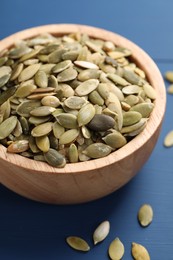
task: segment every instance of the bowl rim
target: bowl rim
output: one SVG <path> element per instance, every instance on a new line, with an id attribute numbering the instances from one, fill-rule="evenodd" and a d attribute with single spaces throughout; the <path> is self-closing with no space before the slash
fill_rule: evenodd
<path id="1" fill-rule="evenodd" d="M 145 128 L 141 133 L 124 146 L 103 158 L 89 160 L 89 161 L 74 163 L 67 163 L 64 168 L 55 168 L 43 162 L 35 161 L 33 159 L 25 158 L 17 154 L 6 153 L 6 148 L 2 145 L 0 145 L 0 158 L 16 166 L 37 172 L 60 174 L 78 174 L 85 173 L 88 171 L 97 169 L 98 170 L 111 164 L 117 163 L 129 156 L 144 145 L 152 137 L 159 127 L 163 119 L 166 106 L 166 90 L 162 76 L 157 66 L 150 56 L 141 48 L 133 42 L 122 36 L 116 33 L 103 29 L 91 26 L 78 24 L 51 24 L 49 25 L 44 25 L 23 30 L 13 34 L 0 41 L 0 51 L 6 48 L 10 48 L 16 41 L 34 37 L 45 32 L 55 35 L 61 35 L 76 32 L 87 33 L 90 37 L 99 38 L 105 40 L 112 40 L 117 45 L 127 47 L 132 50 L 133 55 L 132 56 L 135 63 L 145 71 L 147 78 L 152 86 L 156 89 L 157 95 L 154 108 L 152 112 Z M 137 55 L 140 54 L 140 59 Z"/>

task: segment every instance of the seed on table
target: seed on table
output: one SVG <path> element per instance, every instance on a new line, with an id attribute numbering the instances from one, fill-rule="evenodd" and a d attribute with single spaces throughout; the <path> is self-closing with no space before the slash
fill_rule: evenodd
<path id="1" fill-rule="evenodd" d="M 169 131 L 171 132 L 168 132 L 164 139 L 164 145 L 165 147 L 169 147 L 173 146 L 173 130 Z"/>
<path id="2" fill-rule="evenodd" d="M 109 257 L 113 260 L 120 260 L 122 259 L 125 252 L 124 246 L 120 239 L 119 238 L 115 238 L 111 243 L 108 250 Z"/>
<path id="3" fill-rule="evenodd" d="M 141 206 L 138 212 L 138 220 L 141 226 L 145 227 L 149 225 L 152 222 L 153 218 L 153 211 L 152 207 L 148 204 L 145 204 Z"/>
<path id="4" fill-rule="evenodd" d="M 108 235 L 110 230 L 110 225 L 109 221 L 103 221 L 103 222 L 99 224 L 99 225 L 95 230 L 93 234 L 93 238 L 94 244 L 95 245 L 98 243 L 103 241 Z"/>
<path id="5" fill-rule="evenodd" d="M 90 247 L 87 242 L 83 239 L 79 237 L 74 236 L 70 236 L 66 238 L 66 241 L 69 246 L 76 250 L 83 251 L 85 252 L 90 250 Z"/>
<path id="6" fill-rule="evenodd" d="M 132 255 L 135 260 L 141 260 L 139 259 L 146 260 L 150 260 L 150 257 L 148 252 L 146 248 L 140 244 L 134 243 L 133 241 L 132 246 L 132 250 L 131 248 Z"/>
<path id="7" fill-rule="evenodd" d="M 168 87 L 167 91 L 169 94 L 173 94 L 173 84 L 172 84 Z"/>
<path id="8" fill-rule="evenodd" d="M 165 78 L 170 82 L 173 83 L 173 71 L 167 71 L 165 74 Z"/>

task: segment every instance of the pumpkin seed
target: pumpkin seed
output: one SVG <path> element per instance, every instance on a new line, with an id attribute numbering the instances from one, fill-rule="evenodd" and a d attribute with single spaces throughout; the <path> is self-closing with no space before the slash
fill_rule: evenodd
<path id="1" fill-rule="evenodd" d="M 51 63 L 59 63 L 60 62 L 62 58 L 62 54 L 66 51 L 63 47 L 60 46 L 58 49 L 50 53 L 48 57 L 48 62 Z"/>
<path id="2" fill-rule="evenodd" d="M 139 76 L 132 71 L 128 70 L 124 70 L 123 74 L 123 78 L 125 78 L 125 80 L 126 80 L 130 83 L 134 85 L 136 85 L 141 86 L 142 84 L 142 82 Z"/>
<path id="3" fill-rule="evenodd" d="M 65 82 L 75 79 L 77 76 L 77 71 L 74 69 L 70 67 L 71 68 L 68 68 L 59 73 L 57 78 L 58 82 Z"/>
<path id="4" fill-rule="evenodd" d="M 165 138 L 164 141 L 164 146 L 169 147 L 173 146 L 173 131 L 172 131 L 168 132 L 168 133 Z"/>
<path id="5" fill-rule="evenodd" d="M 55 108 L 47 106 L 39 106 L 41 107 L 37 107 L 30 111 L 30 115 L 42 117 L 42 116 L 46 116 L 50 115 L 54 110 L 55 112 Z"/>
<path id="6" fill-rule="evenodd" d="M 71 129 L 66 131 L 60 136 L 59 140 L 59 144 L 67 144 L 71 143 L 76 139 L 79 134 L 79 130 L 75 129 Z"/>
<path id="7" fill-rule="evenodd" d="M 78 125 L 81 126 L 88 124 L 91 121 L 95 114 L 95 109 L 93 105 L 89 103 L 85 105 L 79 110 L 79 112 L 77 117 Z"/>
<path id="8" fill-rule="evenodd" d="M 59 63 L 52 68 L 52 72 L 55 73 L 59 73 L 68 68 L 72 65 L 72 64 L 71 60 L 66 60 L 64 61 L 63 61 Z"/>
<path id="9" fill-rule="evenodd" d="M 27 95 L 27 99 L 34 100 L 39 100 L 43 99 L 43 98 L 51 95 L 52 96 L 57 94 L 53 92 L 47 92 L 49 93 L 44 92 L 40 93 L 42 92 L 38 93 L 40 92 L 32 94 L 28 96 Z"/>
<path id="10" fill-rule="evenodd" d="M 144 84 L 143 89 L 144 87 L 145 94 L 146 94 L 148 98 L 152 99 L 156 99 L 156 92 L 154 88 L 150 85 L 148 84 Z"/>
<path id="11" fill-rule="evenodd" d="M 40 71 L 36 71 L 38 72 L 36 73 L 34 78 L 35 80 L 36 85 L 41 88 L 47 88 L 48 84 L 48 78 L 45 72 L 41 70 L 38 70 Z"/>
<path id="12" fill-rule="evenodd" d="M 107 77 L 113 81 L 114 83 L 122 86 L 126 86 L 129 85 L 129 82 L 124 79 L 118 75 L 110 73 L 109 74 L 108 72 Z"/>
<path id="13" fill-rule="evenodd" d="M 147 121 L 147 118 L 142 118 L 140 121 L 132 125 L 124 127 L 121 129 L 121 133 L 123 134 L 132 132 L 137 130 L 143 126 Z"/>
<path id="14" fill-rule="evenodd" d="M 40 71 L 44 71 L 46 74 L 50 74 L 52 70 L 52 68 L 56 65 L 53 63 L 54 64 L 48 63 L 50 64 L 41 64 L 39 69 Z"/>
<path id="15" fill-rule="evenodd" d="M 168 87 L 167 91 L 169 94 L 173 94 L 173 84 L 172 84 Z"/>
<path id="16" fill-rule="evenodd" d="M 8 55 L 9 55 L 9 57 L 13 59 L 17 59 L 21 57 L 27 53 L 30 52 L 31 49 L 27 46 L 25 45 L 20 45 L 22 46 L 19 45 L 18 47 L 14 48 L 11 50 L 10 51 Z"/>
<path id="17" fill-rule="evenodd" d="M 83 239 L 79 237 L 74 236 L 70 236 L 66 238 L 66 241 L 69 246 L 76 250 L 83 251 L 85 252 L 90 250 L 90 247 L 87 242 Z"/>
<path id="18" fill-rule="evenodd" d="M 165 74 L 165 76 L 166 80 L 167 80 L 172 83 L 173 83 L 173 71 L 167 71 Z"/>
<path id="19" fill-rule="evenodd" d="M 145 227 L 147 226 L 152 222 L 153 218 L 153 210 L 151 206 L 147 204 L 145 204 L 141 206 L 138 212 L 138 219 L 141 226 Z"/>
<path id="20" fill-rule="evenodd" d="M 83 81 L 81 82 L 91 79 L 98 79 L 100 75 L 100 71 L 97 69 L 84 69 L 86 70 L 82 70 L 78 75 L 78 80 Z"/>
<path id="21" fill-rule="evenodd" d="M 90 69 L 99 69 L 99 67 L 95 64 L 87 61 L 77 60 L 78 61 L 74 61 L 74 64 L 83 68 Z"/>
<path id="22" fill-rule="evenodd" d="M 96 79 L 90 79 L 80 84 L 75 90 L 76 94 L 79 96 L 83 96 L 87 95 L 96 89 L 99 83 L 100 82 Z"/>
<path id="23" fill-rule="evenodd" d="M 51 134 L 49 136 L 50 148 L 52 148 L 56 150 L 60 149 L 59 148 L 59 143 L 57 138 Z"/>
<path id="24" fill-rule="evenodd" d="M 81 97 L 75 96 L 71 96 L 67 98 L 64 102 L 65 106 L 71 109 L 79 109 L 86 103 L 85 99 L 84 99 Z"/>
<path id="25" fill-rule="evenodd" d="M 10 77 L 10 73 L 9 75 L 5 75 L 0 78 L 0 88 L 2 88 L 8 81 Z"/>
<path id="26" fill-rule="evenodd" d="M 0 67 L 4 65 L 8 60 L 8 58 L 6 57 L 1 57 L 0 60 Z"/>
<path id="27" fill-rule="evenodd" d="M 17 118 L 16 116 L 12 116 L 8 118 L 0 124 L 0 140 L 5 138 L 9 136 L 15 128 L 17 123 Z"/>
<path id="28" fill-rule="evenodd" d="M 118 260 L 122 259 L 123 256 L 125 252 L 124 246 L 120 239 L 119 238 L 115 238 L 111 243 L 108 250 L 109 256 L 112 260 Z"/>
<path id="29" fill-rule="evenodd" d="M 88 124 L 87 127 L 92 130 L 97 131 L 105 131 L 109 129 L 114 127 L 115 124 L 115 120 L 111 117 L 107 115 L 103 114 L 96 114 Z"/>
<path id="30" fill-rule="evenodd" d="M 56 118 L 57 122 L 62 126 L 65 128 L 70 129 L 74 129 L 78 127 L 77 121 L 77 117 L 75 115 L 68 113 L 61 113 L 63 114 L 59 114 Z"/>
<path id="31" fill-rule="evenodd" d="M 48 136 L 39 136 L 41 137 L 37 137 L 35 138 L 37 147 L 42 151 L 44 152 L 48 152 L 50 148 L 50 144 Z"/>
<path id="32" fill-rule="evenodd" d="M 106 144 L 115 149 L 121 148 L 123 146 L 127 143 L 127 141 L 125 137 L 120 133 L 118 131 L 114 130 L 114 132 L 107 135 L 103 138 L 102 138 Z"/>
<path id="33" fill-rule="evenodd" d="M 110 229 L 110 225 L 109 221 L 103 221 L 95 230 L 93 234 L 94 245 L 95 245 L 100 242 L 101 242 L 108 236 Z"/>
<path id="34" fill-rule="evenodd" d="M 23 64 L 27 66 L 38 63 L 40 61 L 37 59 L 31 59 L 24 61 L 24 63 Z"/>
<path id="35" fill-rule="evenodd" d="M 48 134 L 52 131 L 53 123 L 51 122 L 48 122 L 41 124 L 37 126 L 32 129 L 31 134 L 33 137 L 38 137 L 43 136 Z"/>
<path id="36" fill-rule="evenodd" d="M 22 85 L 18 87 L 15 93 L 15 96 L 22 98 L 29 96 L 37 87 L 34 85 L 30 84 L 28 85 Z"/>
<path id="37" fill-rule="evenodd" d="M 28 120 L 29 123 L 35 125 L 35 126 L 46 122 L 50 120 L 50 116 L 42 116 L 40 117 L 36 116 L 38 117 L 34 116 L 30 116 Z"/>
<path id="38" fill-rule="evenodd" d="M 17 140 L 19 141 L 12 142 L 7 148 L 7 152 L 14 153 L 20 153 L 28 150 L 29 148 L 29 144 L 27 140 Z"/>
<path id="39" fill-rule="evenodd" d="M 75 61 L 77 58 L 79 54 L 79 50 L 70 50 L 72 51 L 68 51 L 62 54 L 62 59 L 64 60 L 68 60 Z"/>
<path id="40" fill-rule="evenodd" d="M 107 99 L 109 95 L 109 85 L 106 83 L 100 83 L 97 88 L 97 90 L 100 95 L 103 99 Z"/>
<path id="41" fill-rule="evenodd" d="M 58 123 L 59 122 L 54 122 L 53 125 L 53 133 L 55 137 L 59 139 L 61 135 L 65 132 L 65 128 Z"/>
<path id="42" fill-rule="evenodd" d="M 40 64 L 35 64 L 31 65 L 27 67 L 23 70 L 22 71 L 18 77 L 18 81 L 20 82 L 28 80 L 32 78 L 36 73 L 39 69 L 40 68 Z"/>
<path id="43" fill-rule="evenodd" d="M 19 120 L 18 120 L 15 128 L 12 133 L 15 137 L 17 137 L 21 136 L 23 132 L 21 124 Z"/>
<path id="44" fill-rule="evenodd" d="M 69 154 L 68 153 L 69 157 L 69 161 L 72 163 L 74 163 L 78 162 L 78 150 L 76 145 L 72 143 L 69 148 L 68 152 Z"/>
<path id="45" fill-rule="evenodd" d="M 85 139 L 90 139 L 91 137 L 91 133 L 87 127 L 86 126 L 82 126 L 81 129 L 83 136 Z"/>
<path id="46" fill-rule="evenodd" d="M 15 85 L 14 87 L 11 87 L 6 90 L 0 94 L 0 105 L 1 105 L 6 101 L 12 96 L 13 96 L 16 90 L 16 89 Z"/>
<path id="47" fill-rule="evenodd" d="M 113 149 L 109 146 L 105 144 L 101 143 L 94 143 L 90 145 L 83 151 L 83 153 L 91 158 L 95 159 L 104 157 L 110 154 L 112 150 Z"/>
<path id="48" fill-rule="evenodd" d="M 40 152 L 40 151 L 37 145 L 36 144 L 36 140 L 33 136 L 29 136 L 29 141 L 28 139 L 29 143 L 29 147 L 32 152 L 32 153 L 36 154 L 36 153 Z"/>
<path id="49" fill-rule="evenodd" d="M 20 64 L 17 64 L 13 70 L 11 75 L 10 80 L 13 81 L 18 78 L 18 77 L 22 71 L 24 66 L 23 63 L 18 63 Z"/>
<path id="50" fill-rule="evenodd" d="M 51 53 L 55 51 L 59 48 L 59 44 L 51 44 L 47 46 L 40 50 L 40 54 L 46 54 L 46 55 Z"/>
<path id="51" fill-rule="evenodd" d="M 144 103 L 146 102 L 135 105 L 132 107 L 131 107 L 130 111 L 134 111 L 139 112 L 142 116 L 144 118 L 148 118 L 150 115 L 154 107 L 154 104 L 152 103 Z"/>
<path id="52" fill-rule="evenodd" d="M 122 92 L 127 95 L 133 94 L 137 94 L 141 91 L 141 87 L 140 87 L 137 85 L 130 85 L 125 87 L 122 89 Z"/>
<path id="53" fill-rule="evenodd" d="M 138 112 L 134 111 L 130 111 L 123 114 L 123 126 L 127 126 L 132 125 L 140 121 L 142 117 L 142 115 Z"/>
<path id="54" fill-rule="evenodd" d="M 19 62 L 22 62 L 30 59 L 35 57 L 40 51 L 40 49 L 35 49 L 25 54 L 20 58 Z"/>
<path id="55" fill-rule="evenodd" d="M 104 105 L 104 100 L 96 90 L 94 91 L 92 91 L 89 95 L 88 97 L 92 104 L 96 104 L 102 106 Z"/>
<path id="56" fill-rule="evenodd" d="M 8 100 L 2 104 L 0 108 L 0 111 L 3 116 L 3 120 L 7 119 L 10 115 L 11 109 L 10 105 L 10 101 Z"/>
<path id="57" fill-rule="evenodd" d="M 43 106 L 47 106 L 57 108 L 60 104 L 60 102 L 58 98 L 54 96 L 46 96 L 42 98 L 41 103 Z"/>
<path id="58" fill-rule="evenodd" d="M 140 244 L 134 243 L 133 241 L 132 245 L 132 249 L 131 252 L 132 250 L 132 255 L 135 260 L 141 260 L 139 259 L 146 260 L 150 260 L 150 257 L 148 252 L 146 248 Z"/>
<path id="59" fill-rule="evenodd" d="M 22 115 L 19 119 L 22 129 L 22 132 L 26 135 L 30 134 L 29 133 L 29 125 L 28 120 L 24 117 Z"/>
<path id="60" fill-rule="evenodd" d="M 128 95 L 124 100 L 125 102 L 131 106 L 132 106 L 136 105 L 139 101 L 139 97 L 134 95 Z"/>
<path id="61" fill-rule="evenodd" d="M 47 163 L 52 166 L 55 167 L 61 168 L 65 166 L 66 165 L 66 161 L 63 155 L 62 155 L 57 151 L 54 149 L 50 148 L 48 152 L 44 153 L 44 157 Z"/>

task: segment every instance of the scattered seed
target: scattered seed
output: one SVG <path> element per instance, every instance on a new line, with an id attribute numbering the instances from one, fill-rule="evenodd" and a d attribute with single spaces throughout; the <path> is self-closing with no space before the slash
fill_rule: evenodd
<path id="1" fill-rule="evenodd" d="M 169 147 L 173 146 L 173 131 L 170 131 L 166 136 L 164 140 L 164 145 L 165 147 Z"/>
<path id="2" fill-rule="evenodd" d="M 139 222 L 141 225 L 141 226 L 145 227 L 149 225 L 152 222 L 153 218 L 153 210 L 151 206 L 147 204 L 145 204 L 141 206 L 138 212 L 138 218 Z"/>
<path id="3" fill-rule="evenodd" d="M 115 238 L 111 243 L 108 250 L 109 255 L 112 260 L 121 260 L 125 252 L 124 246 L 122 242 L 121 242 L 119 238 Z"/>
<path id="4" fill-rule="evenodd" d="M 140 244 L 134 243 L 133 241 L 132 245 L 132 249 L 131 252 L 132 250 L 132 255 L 135 260 L 141 260 L 139 259 L 146 260 L 150 260 L 150 257 L 148 252 L 146 248 Z"/>
<path id="5" fill-rule="evenodd" d="M 66 241 L 69 246 L 76 250 L 82 251 L 86 252 L 90 250 L 90 247 L 87 242 L 83 239 L 79 237 L 74 236 L 70 236 L 66 238 Z"/>
<path id="6" fill-rule="evenodd" d="M 109 221 L 105 221 L 101 223 L 95 230 L 93 234 L 94 245 L 95 245 L 100 242 L 101 242 L 108 236 L 110 229 L 110 225 Z"/>

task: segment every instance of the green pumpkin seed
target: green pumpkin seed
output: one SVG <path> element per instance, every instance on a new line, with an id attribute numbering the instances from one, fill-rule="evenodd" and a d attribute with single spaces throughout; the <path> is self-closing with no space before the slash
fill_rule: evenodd
<path id="1" fill-rule="evenodd" d="M 62 59 L 64 60 L 68 60 L 75 61 L 77 58 L 79 54 L 79 50 L 70 50 L 72 51 L 68 51 L 62 54 Z"/>
<path id="2" fill-rule="evenodd" d="M 40 116 L 42 117 L 36 116 L 38 117 L 34 116 L 30 116 L 28 120 L 29 123 L 35 125 L 35 126 L 46 122 L 50 120 L 50 116 Z"/>
<path id="3" fill-rule="evenodd" d="M 43 106 L 47 106 L 57 108 L 60 104 L 60 102 L 58 98 L 54 96 L 46 96 L 42 98 L 41 102 Z"/>
<path id="4" fill-rule="evenodd" d="M 12 81 L 16 80 L 22 71 L 24 66 L 23 63 L 20 63 L 16 65 L 12 72 L 10 79 Z"/>
<path id="5" fill-rule="evenodd" d="M 35 108 L 40 106 L 40 102 L 36 100 L 37 101 L 31 100 L 33 101 L 26 101 L 17 106 L 16 112 L 21 116 L 25 117 L 29 117 L 30 115 L 30 111 L 31 111 Z"/>
<path id="6" fill-rule="evenodd" d="M 22 71 L 19 76 L 18 79 L 19 82 L 25 81 L 31 79 L 36 73 L 39 69 L 40 68 L 40 64 L 35 64 L 31 65 L 27 67 L 23 70 Z"/>
<path id="7" fill-rule="evenodd" d="M 142 103 L 136 105 L 132 107 L 131 107 L 130 111 L 134 111 L 139 112 L 142 116 L 144 118 L 148 118 L 150 115 L 154 107 L 154 104 L 152 103 L 144 103 L 146 102 Z"/>
<path id="8" fill-rule="evenodd" d="M 8 58 L 6 57 L 1 57 L 0 60 L 0 67 L 4 65 L 8 60 Z"/>
<path id="9" fill-rule="evenodd" d="M 50 148 L 52 148 L 56 150 L 60 149 L 59 148 L 59 144 L 58 140 L 55 136 L 51 135 L 49 135 Z"/>
<path id="10" fill-rule="evenodd" d="M 172 131 L 168 132 L 168 133 L 165 138 L 164 141 L 164 145 L 165 147 L 169 147 L 173 146 L 173 131 Z"/>
<path id="11" fill-rule="evenodd" d="M 58 83 L 57 79 L 54 75 L 50 75 L 48 79 L 48 86 L 49 88 L 53 88 L 54 89 L 58 87 Z"/>
<path id="12" fill-rule="evenodd" d="M 116 97 L 117 95 L 117 98 L 120 100 L 118 101 L 123 101 L 124 100 L 124 96 L 122 92 L 118 87 L 113 84 L 108 83 L 107 85 L 109 92 L 109 93 L 113 93 Z"/>
<path id="13" fill-rule="evenodd" d="M 59 73 L 57 78 L 58 82 L 65 82 L 70 81 L 76 78 L 77 76 L 77 71 L 74 69 L 70 67 L 71 68 L 68 68 L 63 71 Z"/>
<path id="14" fill-rule="evenodd" d="M 59 44 L 51 44 L 47 46 L 40 50 L 40 54 L 46 54 L 46 55 L 51 53 L 55 51 L 59 48 Z"/>
<path id="15" fill-rule="evenodd" d="M 167 80 L 172 83 L 173 83 L 173 71 L 167 71 L 165 74 L 165 76 L 166 80 Z"/>
<path id="16" fill-rule="evenodd" d="M 38 137 L 43 136 L 48 134 L 52 131 L 53 123 L 51 122 L 48 122 L 41 124 L 37 126 L 32 129 L 31 134 L 33 137 Z"/>
<path id="17" fill-rule="evenodd" d="M 56 65 L 54 63 L 52 64 L 41 64 L 39 69 L 40 71 L 44 71 L 46 74 L 50 74 L 52 70 L 52 68 Z"/>
<path id="18" fill-rule="evenodd" d="M 47 75 L 44 71 L 38 70 L 40 71 L 36 71 L 38 72 L 36 73 L 34 78 L 35 80 L 36 85 L 41 88 L 47 88 L 48 84 L 48 79 Z"/>
<path id="19" fill-rule="evenodd" d="M 64 102 L 65 106 L 71 109 L 80 109 L 86 102 L 86 100 L 84 98 L 76 96 L 70 96 L 72 97 L 68 97 Z"/>
<path id="20" fill-rule="evenodd" d="M 3 120 L 7 119 L 10 115 L 11 109 L 10 105 L 10 101 L 8 100 L 2 104 L 0 108 L 0 111 L 3 116 Z"/>
<path id="21" fill-rule="evenodd" d="M 87 127 L 86 126 L 82 126 L 81 128 L 82 134 L 85 139 L 90 139 L 91 137 L 91 133 Z"/>
<path id="22" fill-rule="evenodd" d="M 85 252 L 90 250 L 90 247 L 86 241 L 79 237 L 73 236 L 69 236 L 71 237 L 67 237 L 66 240 L 67 244 L 74 249 L 79 251 L 83 251 Z"/>
<path id="23" fill-rule="evenodd" d="M 69 160 L 71 163 L 75 163 L 78 162 L 78 150 L 75 144 L 72 143 L 69 148 L 68 152 Z"/>
<path id="24" fill-rule="evenodd" d="M 68 130 L 61 135 L 59 139 L 59 144 L 64 145 L 62 144 L 67 144 L 71 143 L 76 139 L 79 134 L 79 130 L 75 129 L 71 129 L 69 130 Z"/>
<path id="25" fill-rule="evenodd" d="M 56 118 L 57 122 L 62 126 L 65 128 L 70 129 L 76 129 L 78 126 L 77 121 L 77 117 L 75 115 L 68 113 L 61 113 L 63 114 L 59 114 Z"/>
<path id="26" fill-rule="evenodd" d="M 98 79 L 100 75 L 100 71 L 97 69 L 84 69 L 86 70 L 82 70 L 78 75 L 78 80 L 83 81 L 81 82 L 91 79 Z"/>
<path id="27" fill-rule="evenodd" d="M 103 114 L 96 114 L 88 124 L 87 127 L 92 130 L 95 131 L 106 131 L 111 128 L 113 128 L 115 124 L 115 120 L 111 117 L 107 115 Z"/>
<path id="28" fill-rule="evenodd" d="M 25 54 L 20 58 L 19 62 L 22 62 L 30 59 L 36 57 L 36 56 L 40 51 L 40 49 L 35 49 Z"/>
<path id="29" fill-rule="evenodd" d="M 121 104 L 118 98 L 112 93 L 111 92 L 107 100 L 106 99 L 106 103 L 108 103 L 108 109 L 109 109 L 117 114 L 118 128 L 120 130 L 122 129 L 123 123 L 123 117 Z"/>
<path id="30" fill-rule="evenodd" d="M 67 84 L 61 83 L 57 86 L 60 87 L 62 89 L 62 93 L 63 97 L 67 98 L 73 96 L 74 96 L 74 92 L 73 88 L 69 85 Z M 57 88 L 54 90 L 57 91 Z"/>
<path id="31" fill-rule="evenodd" d="M 48 152 L 44 153 L 44 157 L 47 163 L 52 166 L 55 167 L 56 167 L 60 168 L 65 167 L 66 163 L 66 161 L 63 155 L 62 155 L 57 151 L 54 149 L 50 148 Z"/>
<path id="32" fill-rule="evenodd" d="M 125 102 L 131 106 L 132 106 L 136 105 L 139 101 L 139 97 L 138 97 L 134 95 L 128 95 L 124 100 Z"/>
<path id="33" fill-rule="evenodd" d="M 120 239 L 119 238 L 115 238 L 111 243 L 108 250 L 109 256 L 112 260 L 120 260 L 122 259 L 125 252 L 124 246 Z"/>
<path id="34" fill-rule="evenodd" d="M 32 158 L 34 158 L 34 160 L 44 162 L 46 162 L 44 155 L 36 155 Z"/>
<path id="35" fill-rule="evenodd" d="M 148 252 L 146 248 L 140 244 L 134 243 L 133 241 L 132 245 L 132 249 L 131 252 L 132 250 L 132 255 L 135 260 L 140 260 L 138 259 L 146 260 L 150 260 L 150 257 Z"/>
<path id="36" fill-rule="evenodd" d="M 59 122 L 54 122 L 53 125 L 53 133 L 56 138 L 59 139 L 61 135 L 65 132 L 65 128 L 58 123 Z"/>
<path id="37" fill-rule="evenodd" d="M 103 99 L 107 99 L 109 95 L 109 87 L 107 83 L 100 83 L 97 88 L 97 90 L 100 95 Z"/>
<path id="38" fill-rule="evenodd" d="M 122 92 L 127 95 L 133 94 L 137 94 L 140 93 L 141 89 L 142 88 L 137 85 L 130 85 L 125 87 L 122 89 Z"/>
<path id="39" fill-rule="evenodd" d="M 112 74 L 116 73 L 116 69 L 112 66 L 107 64 L 101 63 L 100 62 L 99 66 L 102 71 L 106 73 L 114 73 Z"/>
<path id="40" fill-rule="evenodd" d="M 12 116 L 8 118 L 0 124 L 0 140 L 1 140 L 9 136 L 15 128 L 17 123 L 17 118 L 16 116 Z"/>
<path id="41" fill-rule="evenodd" d="M 18 120 L 15 128 L 12 133 L 15 137 L 17 137 L 21 136 L 23 132 L 21 124 L 19 120 Z"/>
<path id="42" fill-rule="evenodd" d="M 43 152 L 48 152 L 50 148 L 50 144 L 48 136 L 39 136 L 41 137 L 36 137 L 36 139 L 35 139 L 37 147 Z"/>
<path id="43" fill-rule="evenodd" d="M 142 84 L 142 82 L 139 76 L 132 71 L 128 70 L 124 70 L 123 75 L 123 76 L 125 79 L 126 80 L 130 83 L 134 85 L 136 85 L 141 86 Z"/>
<path id="44" fill-rule="evenodd" d="M 137 130 L 143 126 L 145 123 L 146 125 L 147 119 L 148 118 L 142 118 L 140 121 L 132 125 L 124 127 L 121 129 L 121 133 L 123 134 L 132 132 Z"/>
<path id="45" fill-rule="evenodd" d="M 146 127 L 147 121 L 145 121 L 145 123 L 140 127 L 135 130 L 133 130 L 133 131 L 126 134 L 123 135 L 125 136 L 133 137 L 141 133 L 144 129 Z"/>
<path id="46" fill-rule="evenodd" d="M 48 62 L 51 63 L 59 63 L 62 59 L 62 54 L 67 50 L 62 47 L 58 47 L 60 48 L 58 49 L 53 52 L 49 54 L 48 58 Z"/>
<path id="47" fill-rule="evenodd" d="M 83 151 L 83 153 L 91 158 L 95 159 L 104 157 L 110 154 L 112 150 L 113 149 L 109 146 L 105 144 L 101 143 L 94 143 L 90 145 Z"/>
<path id="48" fill-rule="evenodd" d="M 27 66 L 38 63 L 40 61 L 37 59 L 31 59 L 24 61 L 24 63 L 23 64 Z"/>
<path id="49" fill-rule="evenodd" d="M 36 153 L 40 152 L 40 151 L 37 145 L 36 144 L 36 140 L 33 136 L 29 136 L 29 141 L 28 139 L 29 143 L 29 147 L 32 152 L 32 153 L 36 154 Z"/>
<path id="50" fill-rule="evenodd" d="M 142 117 L 142 115 L 138 112 L 134 111 L 130 111 L 123 114 L 123 126 L 127 126 L 132 125 L 140 121 Z"/>
<path id="51" fill-rule="evenodd" d="M 109 221 L 103 221 L 95 230 L 93 234 L 93 238 L 94 244 L 95 245 L 100 242 L 101 242 L 108 236 L 110 229 L 110 225 Z"/>
<path id="52" fill-rule="evenodd" d="M 95 109 L 93 105 L 89 103 L 85 105 L 80 109 L 77 117 L 79 127 L 80 126 L 82 126 L 87 124 L 91 121 L 95 114 Z"/>
<path id="53" fill-rule="evenodd" d="M 13 59 L 17 59 L 21 57 L 27 53 L 31 51 L 31 50 L 28 46 L 24 45 L 20 45 L 22 46 L 19 45 L 19 46 L 15 48 L 11 50 L 10 51 L 8 55 L 9 55 L 9 57 Z"/>
<path id="54" fill-rule="evenodd" d="M 67 60 L 63 61 L 59 63 L 52 68 L 52 72 L 55 73 L 59 73 L 70 67 L 72 64 L 71 60 Z"/>
<path id="55" fill-rule="evenodd" d="M 145 204 L 141 206 L 138 212 L 138 219 L 141 226 L 145 227 L 147 226 L 152 222 L 153 218 L 153 210 L 151 206 L 147 204 Z"/>
<path id="56" fill-rule="evenodd" d="M 0 78 L 0 88 L 4 86 L 8 81 L 10 78 L 10 73 L 9 75 L 5 75 Z"/>
<path id="57" fill-rule="evenodd" d="M 52 96 L 57 94 L 54 92 L 47 92 L 49 93 L 44 92 L 40 93 L 42 92 L 38 93 L 40 92 L 32 94 L 28 96 L 27 95 L 27 99 L 34 100 L 39 100 L 43 99 L 43 98 L 51 95 Z"/>
<path id="58" fill-rule="evenodd" d="M 116 84 L 123 86 L 125 86 L 129 85 L 129 82 L 124 79 L 118 75 L 110 73 L 109 74 L 108 72 L 107 77 L 111 80 Z"/>
<path id="59" fill-rule="evenodd" d="M 29 96 L 33 91 L 34 93 L 34 91 L 37 87 L 35 85 L 29 84 L 31 85 L 22 85 L 18 87 L 15 93 L 15 96 L 22 98 Z"/>
<path id="60" fill-rule="evenodd" d="M 96 79 L 90 79 L 80 84 L 75 90 L 76 94 L 79 96 L 83 96 L 87 95 L 96 89 L 99 83 L 100 82 Z"/>
<path id="61" fill-rule="evenodd" d="M 37 107 L 30 111 L 30 115 L 41 117 L 43 116 L 47 116 L 51 114 L 51 113 L 55 111 L 55 108 L 47 106 L 39 106 L 41 107 Z"/>
<path id="62" fill-rule="evenodd" d="M 19 119 L 22 129 L 22 132 L 26 135 L 30 134 L 29 133 L 29 125 L 28 120 L 24 117 L 22 115 Z"/>
<path id="63" fill-rule="evenodd" d="M 89 95 L 88 97 L 92 104 L 96 104 L 102 106 L 104 105 L 104 100 L 96 90 L 94 91 L 92 91 Z"/>
<path id="64" fill-rule="evenodd" d="M 114 132 L 107 135 L 103 138 L 102 138 L 106 144 L 115 149 L 121 148 L 123 146 L 127 143 L 127 141 L 125 137 L 120 133 L 118 131 L 114 130 Z"/>
<path id="65" fill-rule="evenodd" d="M 19 153 L 27 151 L 29 148 L 29 144 L 27 140 L 17 140 L 19 141 L 12 142 L 7 148 L 7 152 L 12 153 Z"/>
<path id="66" fill-rule="evenodd" d="M 144 84 L 143 88 L 145 92 L 145 94 L 146 94 L 148 98 L 153 99 L 153 100 L 156 99 L 156 92 L 154 88 L 150 85 L 148 84 Z"/>
<path id="67" fill-rule="evenodd" d="M 6 90 L 0 94 L 0 105 L 1 105 L 6 101 L 12 96 L 13 96 L 16 90 L 16 89 L 15 85 L 14 87 L 11 87 Z"/>

